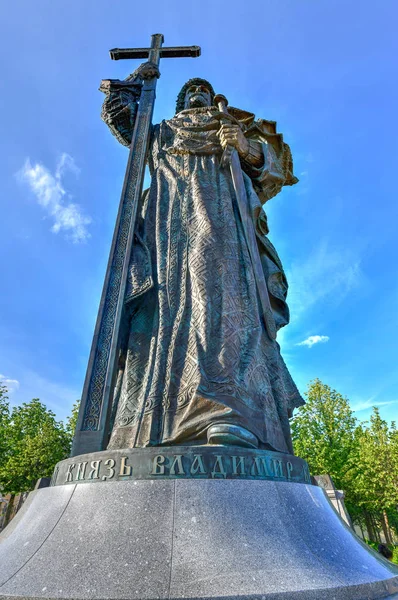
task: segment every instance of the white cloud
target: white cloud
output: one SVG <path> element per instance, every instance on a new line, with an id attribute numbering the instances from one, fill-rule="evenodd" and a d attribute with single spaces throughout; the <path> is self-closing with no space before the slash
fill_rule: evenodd
<path id="1" fill-rule="evenodd" d="M 363 278 L 358 255 L 351 249 L 346 247 L 341 249 L 331 246 L 328 240 L 324 238 L 314 249 L 311 255 L 304 261 L 294 261 L 287 273 L 287 277 L 290 285 L 288 300 L 291 311 L 291 321 L 296 324 L 303 315 L 317 304 L 323 303 L 327 300 L 335 304 L 341 303 L 351 290 L 359 286 Z"/>
<path id="2" fill-rule="evenodd" d="M 384 401 L 374 401 L 373 397 L 363 402 L 357 404 L 352 407 L 352 411 L 358 412 L 375 407 L 387 406 L 388 405 L 397 404 L 398 400 Z"/>
<path id="3" fill-rule="evenodd" d="M 55 234 L 65 230 L 67 235 L 74 243 L 78 243 L 86 241 L 91 236 L 86 227 L 93 221 L 89 216 L 84 215 L 80 206 L 67 200 L 68 196 L 62 184 L 62 179 L 66 171 L 70 171 L 77 175 L 79 170 L 71 156 L 65 153 L 63 153 L 56 166 L 55 172 L 53 175 L 47 167 L 39 163 L 32 165 L 28 157 L 23 167 L 18 174 L 21 179 L 28 184 L 35 195 L 39 204 L 53 220 L 53 224 L 51 229 Z"/>
<path id="4" fill-rule="evenodd" d="M 329 337 L 328 336 L 320 335 L 312 335 L 314 336 L 310 336 L 301 342 L 296 344 L 298 346 L 306 346 L 310 348 L 314 345 L 320 343 L 325 343 L 329 341 Z"/>
<path id="5" fill-rule="evenodd" d="M 2 374 L 0 374 L 0 384 L 4 385 L 7 389 L 9 393 L 11 393 L 19 389 L 20 385 L 19 381 L 15 379 L 12 379 Z"/>
<path id="6" fill-rule="evenodd" d="M 57 164 L 56 168 L 55 177 L 59 180 L 65 172 L 69 170 L 77 176 L 79 175 L 80 171 L 75 162 L 73 158 L 68 153 L 63 153 L 60 159 Z"/>

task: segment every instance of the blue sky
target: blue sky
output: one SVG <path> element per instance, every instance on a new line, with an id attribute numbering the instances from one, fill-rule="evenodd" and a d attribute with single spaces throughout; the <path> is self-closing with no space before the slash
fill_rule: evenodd
<path id="1" fill-rule="evenodd" d="M 398 156 L 396 140 L 397 100 L 396 58 L 398 51 L 396 28 L 398 10 L 395 1 L 255 0 L 244 2 L 154 0 L 149 4 L 128 1 L 74 0 L 67 2 L 22 0 L 1 4 L 2 93 L 0 97 L 1 132 L 1 217 L 0 373 L 9 386 L 13 404 L 39 397 L 62 419 L 67 415 L 74 400 L 80 397 L 119 199 L 127 156 L 99 118 L 103 95 L 97 89 L 102 78 L 123 78 L 138 66 L 137 61 L 110 61 L 108 50 L 115 47 L 147 46 L 152 33 L 164 33 L 166 45 L 201 45 L 203 55 L 197 59 L 163 59 L 154 121 L 173 116 L 176 95 L 187 78 L 198 76 L 209 79 L 217 92 L 225 94 L 232 105 L 255 112 L 258 117 L 275 120 L 292 149 L 298 185 L 286 189 L 267 205 L 272 240 L 280 254 L 289 278 L 292 321 L 280 338 L 285 359 L 302 393 L 310 379 L 317 377 L 349 397 L 358 418 L 368 419 L 371 405 L 378 405 L 384 419 L 398 419 L 398 339 L 397 218 L 396 179 Z"/>

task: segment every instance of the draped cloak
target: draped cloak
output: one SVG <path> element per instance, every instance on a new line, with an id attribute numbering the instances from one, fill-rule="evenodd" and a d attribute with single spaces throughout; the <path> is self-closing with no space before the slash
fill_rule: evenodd
<path id="1" fill-rule="evenodd" d="M 257 436 L 261 447 L 286 452 L 292 451 L 288 418 L 303 401 L 281 357 L 279 345 L 268 337 L 262 318 L 253 271 L 229 170 L 220 167 L 222 150 L 216 133 L 219 127 L 215 107 L 183 110 L 172 119 L 154 126 L 151 138 L 149 164 L 152 182 L 144 197 L 138 220 L 130 266 L 126 305 L 128 316 L 125 327 L 118 379 L 114 396 L 113 421 L 109 448 L 183 444 L 206 444 L 206 430 L 214 423 L 228 423 L 243 426 Z M 279 257 L 265 234 L 268 230 L 260 199 L 264 201 L 279 191 L 283 185 L 295 183 L 289 149 L 275 129 L 275 122 L 254 121 L 254 116 L 237 109 L 230 109 L 242 126 L 247 137 L 263 143 L 264 165 L 259 170 L 242 161 L 246 189 L 277 329 L 289 322 L 289 314 L 286 302 L 287 283 Z"/>

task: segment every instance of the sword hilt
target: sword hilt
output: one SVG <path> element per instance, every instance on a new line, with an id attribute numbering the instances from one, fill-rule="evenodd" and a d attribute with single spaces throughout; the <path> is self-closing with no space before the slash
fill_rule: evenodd
<path id="1" fill-rule="evenodd" d="M 217 94 L 214 98 L 214 102 L 217 107 L 221 113 L 228 115 L 228 101 L 226 97 L 221 94 Z M 221 162 L 222 167 L 226 167 L 226 166 L 230 165 L 233 153 L 235 149 L 232 145 L 227 145 L 224 150 L 222 155 Z"/>
<path id="2" fill-rule="evenodd" d="M 252 263 L 254 273 L 266 330 L 271 340 L 275 340 L 277 333 L 275 321 L 273 317 L 268 291 L 267 283 L 265 279 L 260 256 L 258 251 L 256 234 L 253 223 L 248 211 L 248 202 L 238 154 L 234 147 L 228 145 L 224 150 L 221 161 L 222 166 L 230 165 L 232 178 L 234 186 L 246 241 Z M 228 102 L 226 97 L 218 93 L 214 98 L 214 102 L 221 113 L 228 115 Z"/>
<path id="3" fill-rule="evenodd" d="M 216 94 L 214 97 L 214 102 L 217 107 L 218 107 L 219 111 L 225 114 L 228 114 L 228 101 L 227 99 L 224 95 L 220 94 Z"/>

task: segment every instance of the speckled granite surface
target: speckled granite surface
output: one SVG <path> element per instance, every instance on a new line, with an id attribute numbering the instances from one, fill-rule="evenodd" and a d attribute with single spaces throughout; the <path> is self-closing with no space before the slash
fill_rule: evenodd
<path id="1" fill-rule="evenodd" d="M 101 486 L 88 483 L 42 489 L 32 493 L 23 509 L 0 537 L 0 598 L 143 599 L 203 599 L 207 598 L 277 600 L 355 600 L 398 597 L 398 569 L 365 547 L 337 516 L 320 488 L 305 484 L 246 480 L 178 480 L 104 482 Z"/>

